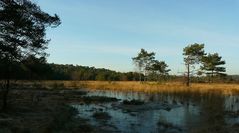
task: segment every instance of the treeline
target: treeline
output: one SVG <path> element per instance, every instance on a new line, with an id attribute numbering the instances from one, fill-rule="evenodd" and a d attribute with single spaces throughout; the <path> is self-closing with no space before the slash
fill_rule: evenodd
<path id="1" fill-rule="evenodd" d="M 42 57 L 41 58 L 37 58 L 33 56 L 29 56 L 29 57 L 20 62 L 16 62 L 12 63 L 11 72 L 11 79 L 14 80 L 85 80 L 108 81 L 144 81 L 145 78 L 148 81 L 156 81 L 160 82 L 165 81 L 174 81 L 185 82 L 185 77 L 182 75 L 170 75 L 167 73 L 162 73 L 155 71 L 157 70 L 151 71 L 147 70 L 148 75 L 141 74 L 137 72 L 118 72 L 111 70 L 102 68 L 98 68 L 85 66 L 66 64 L 65 65 L 61 64 L 47 63 L 46 58 Z M 239 75 L 231 75 L 233 76 L 227 75 L 229 76 L 219 78 L 215 77 L 215 82 L 239 82 Z M 199 83 L 207 82 L 209 77 L 205 76 L 195 76 L 190 80 L 193 82 L 201 82 Z M 0 78 L 5 80 L 6 74 L 6 70 L 5 66 L 1 61 L 0 66 Z M 164 70 L 168 70 L 164 72 L 166 72 L 170 69 L 162 69 Z M 164 64 L 163 62 L 159 64 Z M 164 66 L 166 65 L 161 65 Z"/>
<path id="2" fill-rule="evenodd" d="M 190 76 L 190 82 L 194 82 L 207 83 L 213 80 L 215 82 L 226 82 L 230 83 L 234 82 L 239 83 L 239 76 L 235 75 L 233 76 L 227 75 L 220 73 L 222 69 L 224 73 L 223 67 L 217 65 L 224 64 L 224 61 L 221 61 L 221 57 L 218 57 L 218 54 L 202 54 L 204 58 L 199 58 L 195 56 L 190 55 L 185 57 L 185 59 L 190 59 L 190 62 L 186 62 L 186 66 L 191 69 L 180 75 L 169 75 L 168 65 L 163 61 L 155 60 L 155 52 L 148 52 L 143 49 L 136 55 L 138 56 L 132 58 L 132 60 L 137 68 L 138 68 L 138 72 L 117 72 L 109 69 L 99 68 L 84 66 L 65 64 L 66 65 L 61 64 L 47 63 L 46 57 L 38 57 L 31 55 L 25 58 L 20 61 L 11 61 L 11 67 L 6 67 L 6 60 L 0 60 L 0 79 L 4 80 L 8 77 L 12 80 L 81 80 L 110 81 L 155 81 L 159 82 L 168 81 L 179 81 L 183 83 L 187 84 L 188 76 Z M 186 49 L 190 48 L 189 51 L 193 48 L 191 51 L 195 52 L 197 48 L 203 49 L 203 45 L 193 44 L 195 45 L 189 45 Z M 194 65 L 195 60 L 200 61 L 200 60 L 204 61 L 202 67 L 198 62 L 198 66 Z M 205 72 L 205 67 L 210 68 L 211 73 L 206 71 Z M 194 69 L 198 67 L 200 69 Z"/>
<path id="3" fill-rule="evenodd" d="M 108 69 L 91 67 L 85 66 L 64 65 L 54 64 L 48 64 L 49 67 L 51 71 L 51 75 L 46 79 L 63 80 L 88 80 L 107 81 L 135 81 L 139 80 L 139 73 L 131 72 L 124 73 L 120 72 L 113 71 Z"/>
<path id="4" fill-rule="evenodd" d="M 12 80 L 88 80 L 109 81 L 138 81 L 139 77 L 143 77 L 145 75 L 134 72 L 128 72 L 124 73 L 122 72 L 118 72 L 102 68 L 89 67 L 87 66 L 69 65 L 55 64 L 51 63 L 51 64 L 47 63 L 45 57 L 37 58 L 33 56 L 29 56 L 29 57 L 20 62 L 13 62 L 11 66 L 11 73 L 8 73 L 5 66 L 3 62 L 0 63 L 0 77 L 1 79 L 5 79 L 7 75 L 12 75 L 10 76 Z"/>

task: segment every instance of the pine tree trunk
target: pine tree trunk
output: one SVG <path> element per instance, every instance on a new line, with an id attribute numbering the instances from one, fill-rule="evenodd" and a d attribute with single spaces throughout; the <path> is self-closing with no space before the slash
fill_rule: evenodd
<path id="1" fill-rule="evenodd" d="M 3 87 L 3 92 L 2 97 L 3 95 L 2 99 L 3 97 L 2 102 L 3 102 L 2 106 L 2 110 L 5 111 L 7 107 L 8 96 L 10 84 L 10 80 L 8 78 L 6 81 L 6 84 L 4 88 Z"/>
<path id="2" fill-rule="evenodd" d="M 189 86 L 190 84 L 190 66 L 191 65 L 187 64 L 187 80 L 186 85 Z"/>
<path id="3" fill-rule="evenodd" d="M 10 61 L 8 61 L 6 67 L 5 76 L 6 80 L 4 81 L 6 81 L 4 87 L 3 85 L 2 98 L 2 109 L 4 112 L 7 108 L 8 97 L 10 85 L 11 66 Z"/>
<path id="4" fill-rule="evenodd" d="M 140 67 L 139 68 L 139 73 L 138 71 L 139 77 L 138 81 L 139 80 L 141 83 L 142 81 L 142 71 Z"/>
<path id="5" fill-rule="evenodd" d="M 146 80 L 146 71 L 144 71 L 144 83 Z"/>
<path id="6" fill-rule="evenodd" d="M 212 69 L 211 81 L 211 83 L 215 82 L 213 80 L 214 75 L 214 71 Z"/>

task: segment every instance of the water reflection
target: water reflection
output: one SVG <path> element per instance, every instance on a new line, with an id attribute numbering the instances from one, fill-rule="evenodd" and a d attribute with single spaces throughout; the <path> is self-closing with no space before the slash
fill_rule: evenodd
<path id="1" fill-rule="evenodd" d="M 109 113 L 112 117 L 112 119 L 108 121 L 108 125 L 113 125 L 115 128 L 111 130 L 120 132 L 131 133 L 145 133 L 150 132 L 154 133 L 161 132 L 182 132 L 199 133 L 203 132 L 207 133 L 223 133 L 230 132 L 232 126 L 229 124 L 239 124 L 239 119 L 238 115 L 228 116 L 226 112 L 238 112 L 239 108 L 239 95 L 225 96 L 218 93 L 204 94 L 169 94 L 133 92 L 107 91 L 98 90 L 100 91 L 91 91 L 87 94 L 90 96 L 100 96 L 113 97 L 124 100 L 128 100 L 133 99 L 146 101 L 148 103 L 159 103 L 181 105 L 178 107 L 170 109 L 172 110 L 155 109 L 143 111 L 133 112 L 128 112 L 124 110 L 117 108 L 112 107 L 111 103 L 104 104 L 78 105 L 74 105 L 79 111 L 81 116 L 89 119 L 96 125 L 101 126 L 101 122 L 97 122 L 94 118 L 91 117 L 93 112 L 98 110 L 102 110 Z"/>

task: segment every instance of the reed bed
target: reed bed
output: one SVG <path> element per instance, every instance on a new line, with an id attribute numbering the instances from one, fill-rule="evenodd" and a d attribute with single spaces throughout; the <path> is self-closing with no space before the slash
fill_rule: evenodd
<path id="1" fill-rule="evenodd" d="M 188 87 L 184 84 L 180 82 L 147 82 L 125 81 L 52 81 L 48 80 L 50 81 L 19 81 L 17 82 L 23 84 L 26 86 L 34 86 L 39 87 L 59 89 L 63 88 L 80 89 L 84 88 L 82 89 L 101 90 L 106 90 L 127 91 L 145 92 L 150 93 L 171 93 L 190 92 L 198 92 L 202 93 L 215 92 L 221 92 L 226 95 L 237 94 L 239 94 L 239 84 L 214 83 L 208 84 L 210 83 L 193 83 Z"/>
<path id="2" fill-rule="evenodd" d="M 188 88 L 185 84 L 178 82 L 167 82 L 165 83 L 149 82 L 107 82 L 89 81 L 86 81 L 81 83 L 85 88 L 94 89 L 116 90 L 125 91 L 132 91 L 149 92 L 153 92 L 151 93 L 158 92 L 156 93 L 160 92 L 164 93 L 164 92 L 168 93 L 187 92 L 198 92 L 202 93 L 215 92 L 221 92 L 224 94 L 228 95 L 237 93 L 238 95 L 239 89 L 239 85 L 237 84 L 221 84 L 217 83 L 213 84 L 201 84 L 197 83 L 193 84 L 189 87 Z"/>

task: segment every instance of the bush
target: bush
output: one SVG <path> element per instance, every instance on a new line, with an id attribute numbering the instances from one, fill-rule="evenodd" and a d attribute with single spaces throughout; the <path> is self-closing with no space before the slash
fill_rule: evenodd
<path id="1" fill-rule="evenodd" d="M 129 101 L 130 100 L 125 100 L 124 99 L 123 104 L 128 105 L 143 105 L 144 103 L 144 101 L 137 100 L 133 100 Z"/>

